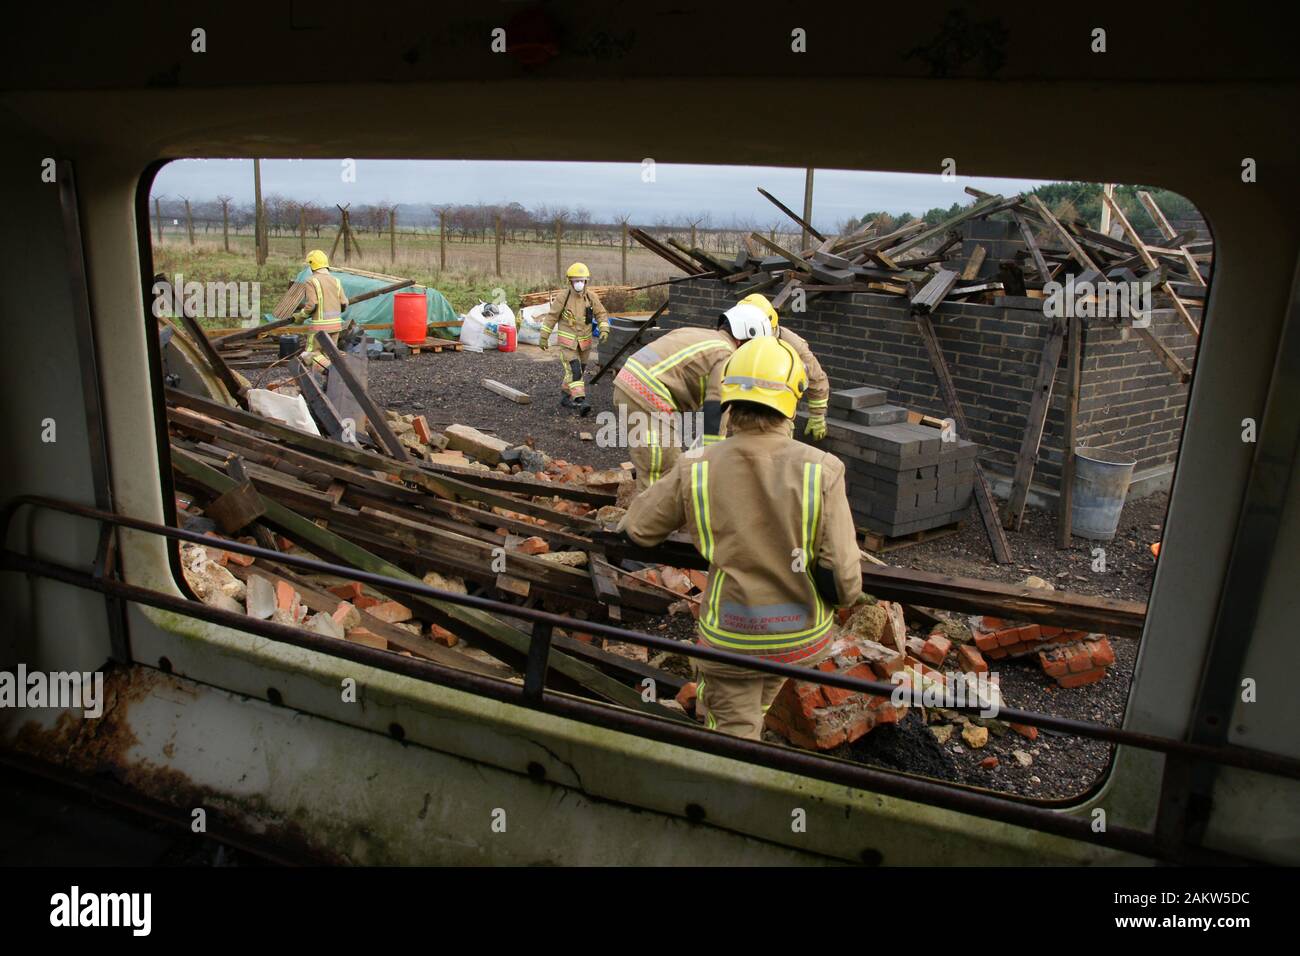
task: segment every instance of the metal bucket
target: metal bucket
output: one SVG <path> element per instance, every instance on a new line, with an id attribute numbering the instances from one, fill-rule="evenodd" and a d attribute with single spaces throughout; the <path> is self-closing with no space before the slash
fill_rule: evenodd
<path id="1" fill-rule="evenodd" d="M 1074 534 L 1093 540 L 1109 541 L 1114 537 L 1136 462 L 1128 456 L 1101 449 L 1078 447 L 1075 452 L 1071 529 Z"/>

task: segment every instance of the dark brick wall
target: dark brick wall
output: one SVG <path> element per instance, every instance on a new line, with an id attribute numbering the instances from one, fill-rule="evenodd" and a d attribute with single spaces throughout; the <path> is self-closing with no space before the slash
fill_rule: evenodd
<path id="1" fill-rule="evenodd" d="M 1020 445 L 1048 324 L 1036 299 L 1010 299 L 1007 306 L 945 303 L 934 313 L 934 325 L 971 430 L 968 437 L 984 446 L 981 460 L 995 471 L 1010 474 Z M 807 339 L 836 389 L 868 385 L 887 388 L 891 402 L 941 417 L 946 415 L 932 368 L 904 298 L 881 294 L 834 294 L 810 298 L 807 313 L 782 315 L 782 323 Z M 1137 471 L 1169 464 L 1176 454 L 1186 394 L 1137 336 L 1122 342 L 1121 331 L 1096 323 L 1086 340 L 1078 425 L 1080 442 L 1128 452 L 1138 458 Z M 666 328 L 715 324 L 718 313 L 734 301 L 736 286 L 715 280 L 693 280 L 671 286 L 669 311 L 661 321 Z M 1035 483 L 1054 490 L 1059 486 L 1064 416 L 1064 396 L 1055 393 L 1035 470 Z M 1157 321 L 1155 333 L 1190 365 L 1193 349 L 1190 333 L 1179 333 L 1177 319 Z M 1058 374 L 1058 388 L 1064 383 L 1064 354 Z"/>

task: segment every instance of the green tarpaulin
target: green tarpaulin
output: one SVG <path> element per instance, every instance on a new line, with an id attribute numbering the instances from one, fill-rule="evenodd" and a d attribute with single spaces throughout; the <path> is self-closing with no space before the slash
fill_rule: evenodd
<path id="1" fill-rule="evenodd" d="M 390 327 L 367 332 L 372 338 L 385 339 L 392 337 L 393 307 L 393 296 L 399 293 L 387 293 L 350 306 L 344 313 L 344 319 L 354 321 L 359 326 L 386 325 Z M 416 285 L 398 291 L 402 293 L 424 293 L 426 301 L 426 322 L 459 322 L 459 316 L 444 296 L 436 290 Z M 393 284 L 395 280 L 390 278 L 381 279 L 352 273 L 345 268 L 331 267 L 330 271 L 340 282 L 349 299 Z M 456 339 L 459 334 L 459 325 L 451 327 L 429 329 L 430 336 Z M 310 275 L 310 270 L 304 266 L 294 281 L 306 281 Z"/>

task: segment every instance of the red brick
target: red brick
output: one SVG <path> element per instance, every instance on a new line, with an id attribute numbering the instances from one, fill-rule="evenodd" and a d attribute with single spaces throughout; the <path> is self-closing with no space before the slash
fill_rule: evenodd
<path id="1" fill-rule="evenodd" d="M 705 590 L 707 583 L 707 575 L 702 571 L 694 569 L 690 569 L 686 572 L 694 588 L 702 592 Z"/>
<path id="2" fill-rule="evenodd" d="M 1029 642 L 1036 643 L 1042 640 L 1040 625 L 1034 624 L 1026 624 L 1019 628 L 1021 642 Z"/>
<path id="3" fill-rule="evenodd" d="M 824 672 L 836 672 L 837 667 L 833 660 L 828 658 L 817 665 L 817 669 L 818 669 Z"/>
<path id="4" fill-rule="evenodd" d="M 840 727 L 833 730 L 819 728 L 815 736 L 817 749 L 828 750 L 839 746 L 847 741 L 847 731 L 845 727 Z"/>
<path id="5" fill-rule="evenodd" d="M 286 611 L 292 611 L 299 602 L 299 595 L 292 585 L 283 580 L 276 581 L 276 599 L 277 607 Z"/>
<path id="6" fill-rule="evenodd" d="M 989 756 L 980 761 L 980 767 L 984 769 L 995 769 L 999 764 L 999 759 L 995 756 Z"/>
<path id="7" fill-rule="evenodd" d="M 1034 726 L 1015 723 L 1011 723 L 1010 726 L 1012 730 L 1032 741 L 1037 739 L 1038 733 L 1038 728 Z"/>
<path id="8" fill-rule="evenodd" d="M 369 609 L 369 613 L 388 623 L 397 623 L 407 621 L 413 616 L 409 608 L 395 601 L 387 601 L 382 603 L 378 603 Z"/>
<path id="9" fill-rule="evenodd" d="M 896 724 L 900 718 L 900 710 L 891 703 L 887 703 L 872 710 L 874 725 L 887 724 Z"/>
<path id="10" fill-rule="evenodd" d="M 1092 665 L 1102 667 L 1108 667 L 1114 664 L 1115 656 L 1108 639 L 1102 636 L 1099 640 L 1086 642 L 1085 645 L 1090 652 Z"/>
<path id="11" fill-rule="evenodd" d="M 538 536 L 533 536 L 526 539 L 518 546 L 517 550 L 522 553 L 529 555 L 537 555 L 549 552 L 550 548 L 548 542 L 544 539 Z"/>
<path id="12" fill-rule="evenodd" d="M 362 586 L 359 582 L 351 581 L 344 584 L 332 586 L 328 589 L 330 593 L 344 600 L 351 602 L 355 604 L 356 599 L 363 596 Z"/>
<path id="13" fill-rule="evenodd" d="M 1040 625 L 1040 631 L 1041 635 L 1044 640 L 1049 640 L 1060 634 L 1063 630 L 1061 627 L 1045 625 Z"/>
<path id="14" fill-rule="evenodd" d="M 884 680 L 889 680 L 894 674 L 904 669 L 904 658 L 900 655 L 896 655 L 886 660 L 873 662 L 872 667 L 875 673 L 875 677 Z"/>
<path id="15" fill-rule="evenodd" d="M 1042 669 L 1050 676 L 1056 678 L 1064 677 L 1068 672 L 1067 660 L 1061 652 L 1056 650 L 1047 652 L 1039 652 L 1039 659 Z"/>
<path id="16" fill-rule="evenodd" d="M 382 603 L 382 600 L 363 594 L 356 598 L 351 602 L 359 609 L 367 610 L 375 607 Z"/>
<path id="17" fill-rule="evenodd" d="M 982 632 L 975 635 L 975 643 L 978 649 L 982 651 L 989 651 L 998 647 L 998 636 L 996 632 Z"/>
<path id="18" fill-rule="evenodd" d="M 846 742 L 852 743 L 874 728 L 874 719 L 872 713 L 868 712 L 857 716 L 845 726 Z"/>
<path id="19" fill-rule="evenodd" d="M 436 624 L 430 624 L 430 637 L 436 642 L 449 647 L 454 647 L 459 641 L 457 636 L 444 628 Z"/>
<path id="20" fill-rule="evenodd" d="M 924 644 L 921 656 L 923 660 L 936 666 L 941 665 L 951 649 L 951 642 L 940 634 L 936 633 L 930 635 Z"/>
<path id="21" fill-rule="evenodd" d="M 1000 659 L 1007 656 L 1007 652 L 1004 648 L 994 648 L 983 651 L 987 657 L 995 659 Z"/>
<path id="22" fill-rule="evenodd" d="M 1003 630 L 997 633 L 997 645 L 1004 648 L 1021 642 L 1021 628 L 1017 627 Z"/>
<path id="23" fill-rule="evenodd" d="M 958 655 L 959 665 L 964 672 L 986 673 L 989 667 L 978 649 L 969 645 L 963 645 L 958 648 Z"/>
<path id="24" fill-rule="evenodd" d="M 1106 676 L 1107 668 L 1099 667 L 1079 673 L 1072 673 L 1058 679 L 1058 684 L 1064 688 L 1074 688 L 1102 680 Z"/>
<path id="25" fill-rule="evenodd" d="M 1004 629 L 1009 626 L 1007 621 L 1003 619 L 986 615 L 981 618 L 978 626 L 983 630 L 994 632 Z"/>
<path id="26" fill-rule="evenodd" d="M 595 640 L 594 636 L 589 633 L 575 631 L 570 633 L 571 638 L 586 644 L 593 644 Z"/>
<path id="27" fill-rule="evenodd" d="M 432 443 L 432 435 L 427 422 L 423 415 L 414 416 L 411 423 L 418 439 L 424 444 L 428 445 Z"/>
<path id="28" fill-rule="evenodd" d="M 1085 648 L 1075 646 L 1071 648 L 1071 653 L 1068 659 L 1068 668 L 1071 673 L 1079 673 L 1091 669 L 1093 666 L 1091 656 Z"/>

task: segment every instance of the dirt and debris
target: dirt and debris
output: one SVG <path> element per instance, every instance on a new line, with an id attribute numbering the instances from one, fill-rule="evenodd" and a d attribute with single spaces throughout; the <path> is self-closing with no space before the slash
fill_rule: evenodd
<path id="1" fill-rule="evenodd" d="M 597 469 L 616 468 L 627 458 L 626 450 L 580 439 L 581 432 L 597 433 L 597 413 L 611 408 L 612 372 L 586 391 L 594 412 L 583 418 L 570 409 L 560 407 L 562 372 L 558 352 L 541 356 L 540 350 L 522 344 L 518 353 L 451 352 L 424 354 L 386 363 L 370 363 L 368 389 L 379 404 L 402 414 L 420 414 L 438 431 L 450 423 L 466 424 L 515 444 L 531 444 L 552 456 L 591 465 Z M 490 378 L 531 395 L 532 402 L 520 405 L 481 387 L 482 378 Z"/>

